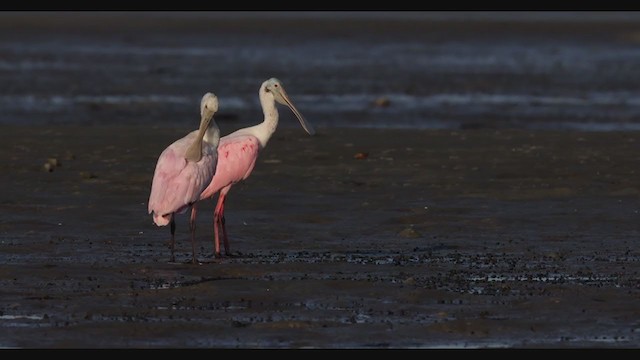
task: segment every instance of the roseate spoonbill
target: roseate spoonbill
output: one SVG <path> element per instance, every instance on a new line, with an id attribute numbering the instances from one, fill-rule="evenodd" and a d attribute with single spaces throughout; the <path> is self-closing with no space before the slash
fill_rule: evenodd
<path id="1" fill-rule="evenodd" d="M 213 117 L 218 110 L 219 103 L 217 96 L 212 93 L 206 93 L 202 98 L 200 107 L 201 119 L 199 129 L 193 131 L 169 145 L 159 156 L 154 173 L 148 205 L 149 214 L 153 214 L 153 221 L 158 226 L 164 226 L 170 223 L 171 241 L 171 262 L 175 261 L 174 251 L 175 243 L 175 214 L 183 213 L 199 199 L 202 192 L 210 183 L 214 175 L 217 163 L 217 149 L 220 139 L 220 131 Z M 196 264 L 195 241 L 195 218 L 191 217 L 190 226 L 193 256 L 192 262 Z"/>
<path id="2" fill-rule="evenodd" d="M 220 256 L 220 246 L 219 233 L 221 229 L 224 243 L 225 254 L 229 255 L 229 245 L 225 223 L 224 208 L 227 195 L 233 185 L 245 179 L 251 174 L 260 151 L 265 148 L 269 140 L 277 128 L 279 117 L 276 102 L 288 106 L 298 119 L 303 128 L 310 136 L 316 132 L 296 108 L 288 96 L 281 82 L 274 77 L 263 82 L 259 90 L 259 97 L 265 118 L 262 123 L 249 127 L 240 129 L 221 138 L 218 148 L 218 162 L 215 174 L 211 182 L 201 194 L 200 200 L 211 198 L 219 191 L 218 200 L 214 212 L 214 256 Z M 195 219 L 197 211 L 197 202 L 191 207 L 191 218 Z"/>

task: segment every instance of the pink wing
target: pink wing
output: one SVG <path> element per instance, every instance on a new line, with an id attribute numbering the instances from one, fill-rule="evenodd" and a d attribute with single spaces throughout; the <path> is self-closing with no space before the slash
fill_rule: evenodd
<path id="1" fill-rule="evenodd" d="M 218 148 L 218 163 L 212 180 L 208 187 L 201 193 L 200 200 L 211 197 L 216 194 L 219 190 L 228 185 L 236 183 L 245 179 L 250 175 L 255 165 L 260 149 L 260 144 L 257 138 L 251 135 L 237 135 L 233 134 L 221 138 Z"/>
<path id="2" fill-rule="evenodd" d="M 171 214 L 183 212 L 189 205 L 198 200 L 201 193 L 210 182 L 215 171 L 217 159 L 217 153 L 213 147 L 205 142 L 203 148 L 203 158 L 197 163 L 188 162 L 184 157 L 186 150 L 197 133 L 197 130 L 178 140 L 165 149 L 161 154 L 156 165 L 148 205 L 148 212 L 153 214 L 154 222 L 159 226 L 167 225 L 171 219 Z"/>

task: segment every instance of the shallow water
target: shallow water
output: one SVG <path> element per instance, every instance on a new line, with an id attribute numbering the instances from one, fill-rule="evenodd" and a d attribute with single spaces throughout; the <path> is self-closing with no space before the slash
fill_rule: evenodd
<path id="1" fill-rule="evenodd" d="M 635 26 L 640 14 L 631 12 L 591 13 L 463 12 L 259 13 L 143 13 L 137 15 L 130 13 L 23 14 L 3 14 L 5 33 L 0 35 L 0 105 L 3 110 L 0 123 L 170 123 L 192 123 L 200 95 L 209 90 L 220 96 L 220 114 L 237 121 L 233 128 L 255 123 L 261 117 L 256 93 L 261 82 L 272 76 L 280 78 L 301 112 L 317 127 L 418 128 L 429 129 L 496 128 L 551 129 L 603 131 L 640 129 L 640 47 L 640 35 Z M 282 121 L 283 126 L 297 126 L 292 117 Z"/>

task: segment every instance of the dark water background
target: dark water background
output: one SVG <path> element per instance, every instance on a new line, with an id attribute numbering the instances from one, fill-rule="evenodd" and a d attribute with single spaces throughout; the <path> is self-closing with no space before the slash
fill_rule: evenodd
<path id="1" fill-rule="evenodd" d="M 197 123 L 199 99 L 204 92 L 213 91 L 220 97 L 220 118 L 232 121 L 226 124 L 232 129 L 261 121 L 257 92 L 261 82 L 272 76 L 280 78 L 301 112 L 318 127 L 432 128 L 441 129 L 478 128 L 572 129 L 596 131 L 640 130 L 640 12 L 511 12 L 5 12 L 0 15 L 0 124 L 89 123 L 147 123 L 183 126 Z M 280 126 L 299 126 L 291 114 L 285 114 Z"/>

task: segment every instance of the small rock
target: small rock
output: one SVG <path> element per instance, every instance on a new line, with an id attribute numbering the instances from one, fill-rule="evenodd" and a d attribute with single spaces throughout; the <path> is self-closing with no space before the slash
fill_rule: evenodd
<path id="1" fill-rule="evenodd" d="M 406 279 L 403 282 L 404 285 L 415 285 L 416 283 L 415 279 L 413 278 L 415 277 L 410 277 Z"/>
<path id="2" fill-rule="evenodd" d="M 354 155 L 355 160 L 356 159 L 365 159 L 367 158 L 369 154 L 366 152 L 359 152 Z"/>
<path id="3" fill-rule="evenodd" d="M 406 228 L 399 233 L 399 236 L 407 238 L 417 238 L 422 236 L 421 234 L 411 227 L 407 227 L 409 228 Z"/>
<path id="4" fill-rule="evenodd" d="M 92 179 L 97 178 L 97 175 L 91 172 L 83 171 L 82 172 L 81 170 L 80 175 L 83 179 Z"/>
<path id="5" fill-rule="evenodd" d="M 374 106 L 379 107 L 388 107 L 390 104 L 390 100 L 386 97 L 378 97 L 374 102 Z"/>
<path id="6" fill-rule="evenodd" d="M 44 170 L 48 172 L 52 172 L 56 167 L 61 166 L 61 164 L 58 160 L 57 158 L 48 158 L 44 165 L 43 166 Z"/>
<path id="7" fill-rule="evenodd" d="M 58 160 L 57 158 L 48 158 L 47 161 L 50 165 L 54 167 L 61 166 L 61 164 Z"/>

